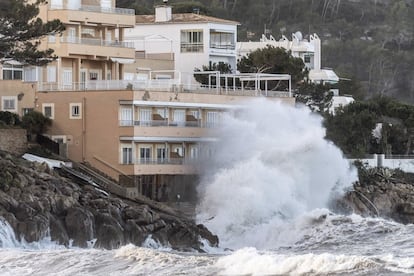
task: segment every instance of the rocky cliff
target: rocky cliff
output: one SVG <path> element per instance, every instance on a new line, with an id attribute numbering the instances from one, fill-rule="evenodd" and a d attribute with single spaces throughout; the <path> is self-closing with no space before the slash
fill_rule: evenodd
<path id="1" fill-rule="evenodd" d="M 359 182 L 354 183 L 353 188 L 342 199 L 337 202 L 336 207 L 343 211 L 354 212 L 366 216 L 378 216 L 391 219 L 401 223 L 414 223 L 414 174 L 406 173 L 396 170 L 391 170 L 383 168 L 359 168 Z"/>
<path id="2" fill-rule="evenodd" d="M 200 239 L 207 239 L 213 246 L 218 244 L 218 238 L 210 233 L 203 225 L 197 225 L 167 207 L 163 208 L 154 208 L 155 204 L 144 204 L 111 195 L 91 185 L 76 183 L 68 178 L 62 177 L 56 172 L 48 168 L 45 164 L 31 163 L 5 152 L 0 152 L 0 214 L 13 228 L 17 236 L 29 242 L 36 241 L 49 235 L 53 241 L 67 245 L 72 241 L 74 246 L 87 247 L 89 241 L 95 240 L 95 247 L 111 249 L 129 243 L 140 245 L 150 235 L 164 245 L 180 250 L 202 250 Z"/>

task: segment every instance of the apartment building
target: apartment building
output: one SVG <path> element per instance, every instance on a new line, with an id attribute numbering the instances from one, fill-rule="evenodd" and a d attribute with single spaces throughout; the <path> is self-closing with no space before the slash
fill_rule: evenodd
<path id="1" fill-rule="evenodd" d="M 328 68 L 323 68 L 321 64 L 321 40 L 317 34 L 311 34 L 308 39 L 304 39 L 301 32 L 292 33 L 292 38 L 290 41 L 286 36 L 282 35 L 281 39 L 277 40 L 272 36 L 267 37 L 263 34 L 261 40 L 257 42 L 252 41 L 246 42 L 237 42 L 237 54 L 238 58 L 245 56 L 249 53 L 258 49 L 264 48 L 268 45 L 275 47 L 283 48 L 291 52 L 292 56 L 301 58 L 309 72 L 309 78 L 312 82 L 333 83 L 338 83 L 339 78 L 333 70 Z"/>
<path id="2" fill-rule="evenodd" d="M 234 71 L 236 69 L 237 59 L 236 52 L 237 30 L 238 22 L 202 15 L 195 13 L 187 13 L 173 14 L 171 6 L 165 5 L 155 6 L 155 15 L 137 15 L 134 28 L 125 31 L 125 39 L 134 43 L 135 49 L 138 52 L 150 54 L 163 53 L 169 52 L 174 53 L 174 69 L 181 72 L 183 77 L 187 77 L 190 82 L 192 79 L 192 73 L 196 68 L 200 69 L 204 66 L 209 66 L 210 64 L 222 62 L 229 64 Z"/>
<path id="3" fill-rule="evenodd" d="M 53 139 L 67 145 L 68 155 L 72 160 L 86 162 L 120 182 L 124 186 L 136 188 L 138 192 L 154 199 L 163 200 L 170 200 L 180 193 L 182 200 L 194 199 L 197 177 L 200 173 L 199 161 L 201 157 L 211 155 L 211 143 L 217 143 L 217 131 L 222 119 L 223 112 L 228 112 L 254 97 L 266 97 L 270 100 L 282 101 L 293 105 L 295 100 L 288 91 L 269 91 L 265 82 L 275 80 L 290 83 L 290 75 L 230 75 L 220 76 L 223 80 L 239 78 L 241 83 L 254 82 L 257 87 L 237 87 L 230 85 L 220 87 L 213 85 L 201 87 L 197 90 L 177 89 L 179 79 L 163 79 L 129 81 L 130 87 L 121 89 L 93 89 L 81 91 L 51 91 L 37 94 L 38 109 L 53 120 L 53 125 L 47 134 Z"/>

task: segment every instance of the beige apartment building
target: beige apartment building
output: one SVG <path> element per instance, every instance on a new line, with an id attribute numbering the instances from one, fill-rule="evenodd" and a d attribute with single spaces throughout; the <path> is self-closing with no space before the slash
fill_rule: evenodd
<path id="1" fill-rule="evenodd" d="M 86 162 L 115 179 L 125 186 L 134 187 L 142 194 L 154 199 L 163 200 L 172 199 L 179 193 L 183 200 L 191 200 L 194 195 L 197 177 L 200 173 L 199 158 L 212 154 L 210 143 L 217 143 L 217 136 L 223 113 L 241 107 L 241 103 L 256 97 L 266 97 L 270 100 L 282 101 L 288 104 L 294 104 L 294 99 L 289 92 L 254 89 L 245 90 L 241 88 L 229 87 L 201 86 L 197 89 L 188 90 L 171 80 L 155 80 L 147 80 L 145 85 L 140 81 L 130 82 L 130 87 L 121 89 L 77 91 L 50 91 L 37 93 L 37 108 L 53 120 L 53 125 L 48 134 L 54 140 L 66 144 L 69 158 L 75 161 Z M 250 81 L 257 76 L 244 76 Z M 290 76 L 282 76 L 285 81 L 290 80 Z M 262 81 L 271 75 L 261 76 Z"/>

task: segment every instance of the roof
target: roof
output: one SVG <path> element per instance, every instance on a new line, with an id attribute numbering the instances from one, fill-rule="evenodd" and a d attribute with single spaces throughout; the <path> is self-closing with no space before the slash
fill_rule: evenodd
<path id="1" fill-rule="evenodd" d="M 182 23 L 216 23 L 236 25 L 240 25 L 240 23 L 235 21 L 228 20 L 214 17 L 203 15 L 192 13 L 181 13 L 177 14 L 172 14 L 172 20 L 168 21 L 160 22 L 155 22 L 155 15 L 136 15 L 136 24 L 161 24 Z"/>

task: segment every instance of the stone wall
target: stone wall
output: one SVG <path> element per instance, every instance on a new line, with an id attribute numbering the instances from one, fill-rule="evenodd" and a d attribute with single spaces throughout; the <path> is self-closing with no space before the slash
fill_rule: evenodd
<path id="1" fill-rule="evenodd" d="M 26 152 L 27 148 L 27 141 L 26 130 L 24 129 L 19 129 L 7 128 L 1 129 L 0 127 L 0 150 L 6 151 L 17 154 L 22 154 Z"/>

